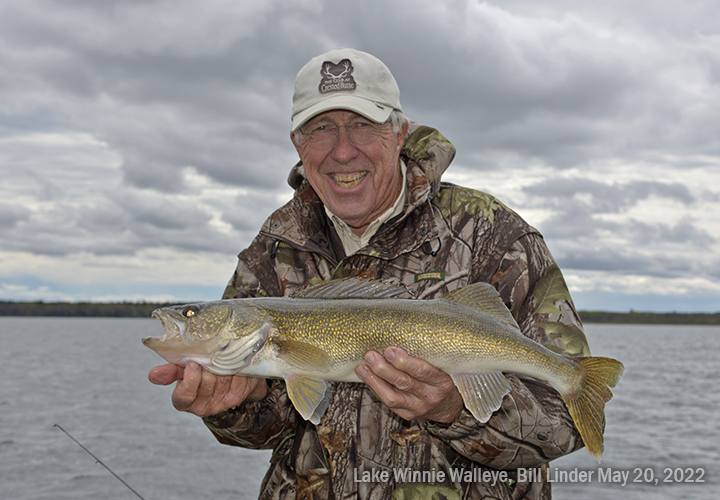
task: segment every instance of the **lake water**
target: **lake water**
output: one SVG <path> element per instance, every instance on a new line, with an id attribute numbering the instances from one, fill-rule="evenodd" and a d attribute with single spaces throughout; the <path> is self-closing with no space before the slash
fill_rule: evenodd
<path id="1" fill-rule="evenodd" d="M 255 451 L 219 445 L 197 417 L 175 411 L 170 402 L 171 387 L 155 387 L 147 381 L 147 371 L 163 360 L 140 343 L 141 337 L 160 334 L 160 324 L 152 319 L 0 318 L 0 497 L 17 500 L 108 499 L 138 498 L 53 424 L 61 425 L 147 500 L 211 498 L 216 500 L 255 499 L 270 456 L 268 451 Z M 720 327 L 588 325 L 586 329 L 594 355 L 607 355 L 621 360 L 627 369 L 608 406 L 605 454 L 600 466 L 583 450 L 553 462 L 555 499 L 699 499 L 716 497 L 720 473 L 720 362 Z M 590 481 L 576 481 L 582 473 L 590 475 Z M 622 474 L 627 474 L 627 483 L 622 485 Z M 701 478 L 704 482 L 686 482 Z"/>

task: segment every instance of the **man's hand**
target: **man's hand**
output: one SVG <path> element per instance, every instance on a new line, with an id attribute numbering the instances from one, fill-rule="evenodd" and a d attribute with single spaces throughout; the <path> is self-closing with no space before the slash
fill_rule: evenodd
<path id="1" fill-rule="evenodd" d="M 239 376 L 219 376 L 202 369 L 196 362 L 190 362 L 185 368 L 172 364 L 157 366 L 150 371 L 148 378 L 155 385 L 168 385 L 177 381 L 172 397 L 172 403 L 177 410 L 191 413 L 203 417 L 215 414 L 236 406 L 245 401 L 257 401 L 267 396 L 267 385 L 265 379 Z"/>
<path id="2" fill-rule="evenodd" d="M 388 347 L 383 356 L 371 350 L 365 356 L 366 365 L 356 366 L 356 373 L 370 388 L 381 401 L 399 416 L 407 420 L 418 418 L 424 418 L 443 423 L 449 423 L 455 420 L 465 406 L 461 396 L 457 390 L 451 377 L 442 371 L 423 360 L 409 356 L 402 348 Z"/>

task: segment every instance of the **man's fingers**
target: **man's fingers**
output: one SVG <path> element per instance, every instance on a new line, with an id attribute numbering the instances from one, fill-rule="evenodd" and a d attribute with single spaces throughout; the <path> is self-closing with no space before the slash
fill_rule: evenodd
<path id="1" fill-rule="evenodd" d="M 367 364 L 358 366 L 355 371 L 381 401 L 401 417 L 410 420 L 421 416 L 434 417 L 439 421 L 452 421 L 462 409 L 462 400 L 449 375 L 423 360 L 409 356 L 403 349 L 390 347 L 386 350 L 384 357 L 373 351 L 366 353 L 365 360 Z"/>
<path id="2" fill-rule="evenodd" d="M 394 361 L 398 363 L 398 367 L 389 363 L 384 357 L 373 351 L 366 353 L 365 359 L 373 374 L 397 389 L 404 392 L 412 392 L 416 383 L 410 375 L 401 368 L 407 361 L 401 359 L 397 356 L 393 356 Z"/>
<path id="3" fill-rule="evenodd" d="M 185 368 L 171 364 L 159 366 L 151 369 L 148 377 L 151 382 L 158 385 L 167 385 L 177 382 L 172 394 L 172 404 L 178 411 L 189 412 L 202 417 L 218 413 L 241 404 L 244 400 L 257 401 L 267 396 L 268 387 L 265 379 L 239 376 L 219 376 L 203 369 L 196 362 L 190 362 Z"/>
<path id="4" fill-rule="evenodd" d="M 372 351 L 367 353 L 365 359 L 369 367 L 360 366 L 358 374 L 382 402 L 400 416 L 409 420 L 427 411 L 427 401 L 423 396 L 423 389 L 428 388 L 403 371 L 390 364 L 381 355 Z"/>
<path id="5" fill-rule="evenodd" d="M 183 378 L 179 380 L 177 385 L 172 395 L 172 401 L 175 408 L 180 411 L 190 411 L 193 405 L 200 396 L 200 388 L 203 377 L 203 371 L 200 366 L 191 361 L 184 369 Z M 203 392 L 205 392 L 204 397 L 207 397 L 207 393 L 213 391 L 209 391 L 205 388 Z"/>
<path id="6" fill-rule="evenodd" d="M 152 368 L 148 374 L 148 378 L 150 382 L 156 385 L 168 385 L 173 383 L 182 378 L 183 368 L 174 364 L 167 364 Z"/>
<path id="7" fill-rule="evenodd" d="M 203 384 L 212 384 L 212 391 L 206 400 L 203 412 L 208 415 L 218 413 L 238 404 L 239 395 L 244 399 L 244 395 L 242 391 L 236 392 L 232 391 L 233 385 L 242 386 L 242 382 L 243 378 L 232 376 L 220 376 L 206 377 L 203 370 Z"/>
<path id="8" fill-rule="evenodd" d="M 421 359 L 409 356 L 402 348 L 390 347 L 385 350 L 384 356 L 394 368 L 408 375 L 410 379 L 429 385 L 445 385 L 449 377 L 446 373 L 427 362 Z"/>
<path id="9" fill-rule="evenodd" d="M 357 374 L 367 385 L 370 389 L 386 406 L 390 408 L 403 418 L 410 420 L 414 417 L 410 413 L 405 411 L 405 408 L 412 406 L 408 393 L 398 391 L 393 385 L 377 374 L 369 366 L 361 365 L 355 369 Z"/>
<path id="10" fill-rule="evenodd" d="M 365 360 L 373 372 L 399 390 L 420 396 L 426 396 L 428 389 L 435 387 L 446 389 L 454 387 L 452 380 L 447 374 L 422 359 L 411 357 L 401 348 L 390 347 L 386 349 L 384 357 L 375 352 L 371 351 L 366 354 Z"/>
<path id="11" fill-rule="evenodd" d="M 230 383 L 224 400 L 228 403 L 228 407 L 236 406 L 244 401 L 253 402 L 263 399 L 268 394 L 268 387 L 266 379 L 249 377 L 234 376 L 230 379 Z"/>

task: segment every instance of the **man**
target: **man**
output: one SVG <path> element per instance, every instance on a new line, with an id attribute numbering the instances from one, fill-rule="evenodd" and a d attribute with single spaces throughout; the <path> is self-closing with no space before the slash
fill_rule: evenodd
<path id="1" fill-rule="evenodd" d="M 301 160 L 292 170 L 288 182 L 296 189 L 293 199 L 270 216 L 249 248 L 243 251 L 223 298 L 286 295 L 319 281 L 354 276 L 395 281 L 406 286 L 414 299 L 430 299 L 479 280 L 494 284 L 525 335 L 564 355 L 589 355 L 587 343 L 564 280 L 539 233 L 503 204 L 487 194 L 440 181 L 456 150 L 437 130 L 411 123 L 402 115 L 398 86 L 388 68 L 372 55 L 345 48 L 315 57 L 302 68 L 296 77 L 291 137 Z M 466 409 L 449 375 L 393 346 L 382 353 L 369 352 L 356 372 L 363 383 L 335 383 L 328 411 L 317 426 L 302 419 L 293 408 L 282 381 L 212 375 L 193 363 L 184 369 L 174 365 L 155 367 L 149 377 L 156 384 L 178 383 L 172 395 L 175 408 L 201 416 L 220 442 L 250 448 L 275 449 L 259 498 L 342 498 L 383 499 L 396 498 L 549 499 L 551 486 L 539 476 L 517 475 L 517 468 L 538 467 L 583 445 L 560 396 L 545 382 L 509 374 L 513 388 L 488 423 L 480 424 Z M 422 482 L 401 481 L 394 476 L 403 471 L 426 473 Z M 487 480 L 482 472 L 507 471 L 507 480 Z M 375 473 L 373 480 L 362 482 L 363 472 Z"/>

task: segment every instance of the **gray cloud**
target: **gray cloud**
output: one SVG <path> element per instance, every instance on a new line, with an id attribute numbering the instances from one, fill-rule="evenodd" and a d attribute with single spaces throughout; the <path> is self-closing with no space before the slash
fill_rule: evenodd
<path id="1" fill-rule="evenodd" d="M 680 258 L 676 255 L 651 254 L 625 249 L 619 250 L 615 247 L 601 244 L 576 248 L 568 251 L 555 252 L 555 256 L 561 268 L 605 273 L 609 276 L 652 276 L 658 278 L 683 278 L 689 276 L 695 276 L 701 269 L 696 262 Z M 599 282 L 599 288 L 604 284 Z"/>
<path id="2" fill-rule="evenodd" d="M 255 233 L 270 214 L 265 208 L 274 204 L 273 200 L 270 192 L 250 192 L 235 198 L 232 204 L 220 207 L 223 212 L 223 220 L 232 225 L 235 230 L 244 231 Z"/>
<path id="3" fill-rule="evenodd" d="M 631 242 L 641 245 L 647 246 L 655 244 L 668 242 L 691 246 L 704 250 L 708 250 L 712 244 L 716 243 L 718 240 L 703 230 L 697 227 L 692 219 L 684 219 L 674 224 L 650 224 L 641 222 L 634 220 L 630 220 L 624 228 L 619 228 Z"/>
<path id="4" fill-rule="evenodd" d="M 5 229 L 15 227 L 19 222 L 28 220 L 30 216 L 30 211 L 23 207 L 0 202 L 0 229 Z"/>
<path id="5" fill-rule="evenodd" d="M 617 213 L 653 195 L 677 201 L 687 205 L 694 202 L 695 198 L 684 184 L 676 183 L 667 183 L 656 181 L 634 181 L 623 184 L 619 183 L 602 183 L 585 178 L 565 179 L 548 180 L 523 188 L 524 192 L 533 196 L 536 203 L 542 206 L 570 206 L 573 211 L 580 206 L 586 206 L 591 212 L 612 213 Z"/>
<path id="6" fill-rule="evenodd" d="M 130 1 L 29 1 L 0 3 L 0 166 L 7 184 L 0 187 L 0 251 L 45 255 L 134 256 L 147 249 L 234 254 L 247 244 L 267 216 L 289 192 L 284 180 L 297 157 L 288 137 L 294 73 L 311 57 L 338 46 L 351 46 L 374 53 L 387 63 L 400 83 L 405 111 L 414 120 L 439 128 L 459 148 L 455 168 L 471 172 L 546 172 L 546 179 L 523 187 L 520 207 L 545 213 L 541 228 L 565 268 L 676 277 L 691 271 L 716 278 L 719 231 L 716 226 L 720 191 L 713 183 L 720 160 L 720 60 L 716 24 L 720 9 L 716 2 L 693 0 L 682 5 L 556 0 L 541 3 L 525 0 L 491 3 L 452 0 L 446 2 L 368 1 L 358 5 L 320 0 L 271 0 L 264 2 L 138 0 Z M 591 175 L 591 164 L 628 164 L 629 175 L 601 182 Z M 669 208 L 659 216 L 644 214 L 637 208 L 660 198 Z M 656 169 L 687 172 L 686 178 L 657 176 Z M 705 264 L 683 261 L 680 255 L 694 255 Z"/>
<path id="7" fill-rule="evenodd" d="M 115 203 L 121 207 L 125 213 L 131 217 L 132 221 L 152 228 L 173 231 L 177 231 L 205 225 L 209 222 L 210 216 L 206 213 L 178 200 L 160 196 L 155 193 L 135 193 L 132 195 L 114 196 Z"/>
<path id="8" fill-rule="evenodd" d="M 551 209 L 554 214 L 541 224 L 545 237 L 558 240 L 561 248 L 567 242 L 601 242 L 610 235 L 615 239 L 623 239 L 626 243 L 621 252 L 609 252 L 607 248 L 596 254 L 596 261 L 583 259 L 581 269 L 610 269 L 621 270 L 627 268 L 641 269 L 648 267 L 638 262 L 648 259 L 630 256 L 657 252 L 661 246 L 670 244 L 688 246 L 707 251 L 719 240 L 697 225 L 697 221 L 687 215 L 676 222 L 643 222 L 628 214 L 619 221 L 603 218 L 608 214 L 624 214 L 652 196 L 677 202 L 686 206 L 692 206 L 696 199 L 686 186 L 679 183 L 666 183 L 654 181 L 635 181 L 622 184 L 618 183 L 604 184 L 587 178 L 550 180 L 526 187 L 522 190 L 532 196 L 528 205 Z M 654 274 L 660 269 L 668 269 L 667 262 L 662 265 L 652 267 Z"/>
<path id="9" fill-rule="evenodd" d="M 659 49 L 648 50 L 639 33 L 636 41 L 619 35 L 609 36 L 601 24 L 557 11 L 542 18 L 521 17 L 528 5 L 519 1 L 520 16 L 491 5 L 452 1 L 446 8 L 432 7 L 426 15 L 408 14 L 402 2 L 382 6 L 371 3 L 348 16 L 347 6 L 328 2 L 319 17 L 313 4 L 273 2 L 254 8 L 245 6 L 226 15 L 180 2 L 179 11 L 199 15 L 205 25 L 171 17 L 163 30 L 143 20 L 142 15 L 169 4 L 165 2 L 148 2 L 99 8 L 79 1 L 70 11 L 57 4 L 57 16 L 39 16 L 37 11 L 14 13 L 24 21 L 10 27 L 5 36 L 24 50 L 23 74 L 59 99 L 67 96 L 84 101 L 86 116 L 72 116 L 74 109 L 64 112 L 74 125 L 90 129 L 122 153 L 126 182 L 172 192 L 183 189 L 174 175 L 177 169 L 190 164 L 220 182 L 269 188 L 275 183 L 275 170 L 289 168 L 275 153 L 269 161 L 267 151 L 279 151 L 283 161 L 295 155 L 287 138 L 292 80 L 297 69 L 313 54 L 338 45 L 356 45 L 377 53 L 391 66 L 402 86 L 404 103 L 422 119 L 431 118 L 460 148 L 459 159 L 471 157 L 475 151 L 509 151 L 527 158 L 540 158 L 549 166 L 568 168 L 583 163 L 589 155 L 639 154 L 660 137 L 676 148 L 718 149 L 718 139 L 710 131 L 720 127 L 716 114 L 699 110 L 691 116 L 678 113 L 684 102 L 666 102 L 661 95 L 690 100 L 672 80 L 652 66 L 661 64 Z M 387 44 L 384 38 L 372 35 L 384 31 L 414 43 Z M 717 63 L 718 55 L 701 46 L 693 56 Z M 295 43 L 299 32 L 324 33 L 324 37 L 311 36 L 302 46 Z M 393 20 L 411 15 L 413 23 L 397 23 Z M 77 25 L 92 26 L 90 33 L 73 29 Z M 216 23 L 225 29 L 218 34 L 210 27 Z M 430 38 L 417 37 L 417 33 L 436 33 Z M 203 35 L 216 40 L 215 44 L 201 40 Z M 127 39 L 128 30 L 136 31 L 134 39 Z M 181 28 L 188 28 L 189 34 L 180 38 Z M 271 168 L 257 170 L 258 161 Z M 232 18 L 241 24 L 231 30 Z"/>

